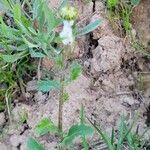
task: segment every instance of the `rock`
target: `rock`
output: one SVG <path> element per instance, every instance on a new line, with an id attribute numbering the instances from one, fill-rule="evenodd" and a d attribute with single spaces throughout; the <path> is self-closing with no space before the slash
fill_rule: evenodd
<path id="1" fill-rule="evenodd" d="M 107 71 L 111 71 L 115 70 L 116 71 L 121 68 L 120 67 L 122 55 L 124 54 L 124 48 L 120 38 L 119 38 L 115 36 L 105 36 L 101 38 L 100 39 L 98 42 L 99 43 L 98 47 L 94 50 L 93 51 L 93 59 L 91 61 L 91 72 L 93 73 L 97 73 L 101 71 L 105 72 Z"/>
<path id="2" fill-rule="evenodd" d="M 36 91 L 37 91 L 38 87 L 37 89 L 37 81 L 35 80 L 31 80 L 33 81 L 29 81 L 27 84 L 26 89 L 27 92 Z"/>
<path id="3" fill-rule="evenodd" d="M 121 97 L 122 102 L 125 103 L 126 103 L 130 106 L 134 105 L 136 100 L 132 97 L 126 96 L 122 96 L 124 97 Z"/>
<path id="4" fill-rule="evenodd" d="M 42 101 L 46 100 L 46 95 L 39 91 L 35 94 L 34 99 L 36 102 L 44 102 Z"/>
<path id="5" fill-rule="evenodd" d="M 3 126 L 6 120 L 5 119 L 5 115 L 2 111 L 2 113 L 0 113 L 0 128 Z"/>

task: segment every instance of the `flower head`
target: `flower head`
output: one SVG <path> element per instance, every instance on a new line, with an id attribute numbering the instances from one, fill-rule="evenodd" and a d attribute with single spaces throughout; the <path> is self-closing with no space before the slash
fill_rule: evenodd
<path id="1" fill-rule="evenodd" d="M 61 9 L 61 13 L 60 13 L 62 18 L 65 20 L 75 20 L 77 18 L 78 14 L 77 9 L 74 7 L 67 5 L 69 6 L 66 6 Z"/>

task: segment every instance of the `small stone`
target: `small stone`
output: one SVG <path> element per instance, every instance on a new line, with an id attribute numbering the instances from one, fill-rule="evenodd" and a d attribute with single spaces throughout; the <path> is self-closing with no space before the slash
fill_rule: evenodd
<path id="1" fill-rule="evenodd" d="M 36 91 L 37 91 L 37 81 L 35 80 L 31 80 L 33 81 L 29 81 L 27 84 L 26 89 L 27 92 Z"/>
<path id="2" fill-rule="evenodd" d="M 135 100 L 131 97 L 126 97 L 124 98 L 123 99 L 123 103 L 126 103 L 131 106 L 134 104 L 135 104 Z"/>
<path id="3" fill-rule="evenodd" d="M 84 66 L 87 70 L 90 66 L 90 62 L 88 60 L 84 62 Z"/>
<path id="4" fill-rule="evenodd" d="M 45 100 L 46 100 L 46 95 L 39 91 L 35 94 L 34 99 L 36 100 L 34 101 L 41 102 Z"/>

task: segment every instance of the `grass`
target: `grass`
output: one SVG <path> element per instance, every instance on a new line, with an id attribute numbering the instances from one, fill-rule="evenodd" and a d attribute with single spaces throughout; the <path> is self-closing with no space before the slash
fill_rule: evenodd
<path id="1" fill-rule="evenodd" d="M 113 26 L 118 26 L 118 28 L 121 28 L 122 26 L 124 33 L 125 31 L 125 35 L 127 35 L 131 36 L 131 19 L 132 9 L 138 5 L 139 4 L 139 0 L 130 0 L 126 1 L 122 0 L 121 1 L 115 0 L 107 0 L 108 15 L 111 21 Z M 123 36 L 123 33 L 122 34 Z"/>

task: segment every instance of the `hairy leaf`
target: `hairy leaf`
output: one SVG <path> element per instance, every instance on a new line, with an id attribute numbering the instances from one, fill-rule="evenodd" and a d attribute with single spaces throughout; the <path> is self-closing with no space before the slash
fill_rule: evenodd
<path id="1" fill-rule="evenodd" d="M 31 57 L 36 58 L 42 58 L 46 56 L 41 52 L 34 51 L 33 49 L 30 49 L 30 52 L 29 50 Z"/>
<path id="2" fill-rule="evenodd" d="M 78 37 L 86 34 L 94 30 L 99 26 L 100 26 L 101 22 L 101 20 L 96 20 L 96 21 L 89 24 L 82 29 L 78 31 L 77 35 L 76 36 Z"/>
<path id="3" fill-rule="evenodd" d="M 139 5 L 140 1 L 141 0 L 131 0 L 131 4 L 135 6 L 138 5 Z"/>
<path id="4" fill-rule="evenodd" d="M 31 137 L 29 137 L 27 141 L 27 150 L 44 150 L 43 146 L 37 141 Z"/>
<path id="5" fill-rule="evenodd" d="M 78 63 L 74 63 L 71 65 L 70 76 L 71 81 L 72 80 L 76 80 L 79 75 L 80 75 L 82 67 L 81 69 L 81 65 L 77 64 Z"/>
<path id="6" fill-rule="evenodd" d="M 93 133 L 93 129 L 91 127 L 84 124 L 79 124 L 81 125 L 73 125 L 69 130 L 68 134 L 63 140 L 61 144 L 62 145 L 71 145 L 72 143 L 75 139 L 75 138 L 80 136 L 80 137 L 92 135 Z"/>
<path id="7" fill-rule="evenodd" d="M 40 80 L 38 84 L 38 89 L 43 92 L 49 92 L 51 90 L 55 89 L 59 89 L 61 86 L 60 82 L 53 80 Z"/>
<path id="8" fill-rule="evenodd" d="M 58 131 L 57 125 L 56 127 L 53 122 L 47 118 L 43 118 L 36 126 L 35 129 L 36 133 L 40 135 L 43 135 L 49 132 L 53 133 L 57 133 Z"/>

